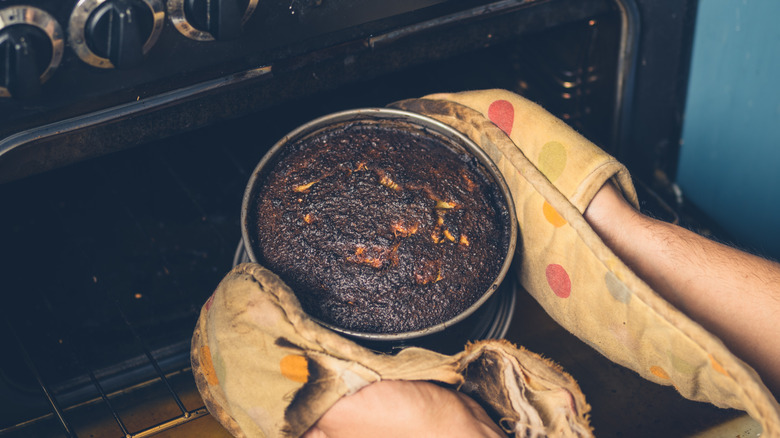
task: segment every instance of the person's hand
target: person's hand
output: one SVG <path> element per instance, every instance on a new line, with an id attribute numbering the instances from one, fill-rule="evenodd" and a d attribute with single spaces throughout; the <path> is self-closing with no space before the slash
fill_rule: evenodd
<path id="1" fill-rule="evenodd" d="M 302 438 L 394 437 L 505 437 L 504 433 L 489 417 L 479 404 L 464 394 L 441 387 L 432 383 L 421 381 L 381 381 L 369 385 L 354 394 L 344 397 L 328 410 L 312 428 Z"/>

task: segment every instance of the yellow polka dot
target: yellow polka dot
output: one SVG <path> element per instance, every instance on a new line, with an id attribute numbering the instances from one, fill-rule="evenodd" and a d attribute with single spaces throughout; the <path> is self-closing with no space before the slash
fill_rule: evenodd
<path id="1" fill-rule="evenodd" d="M 543 213 L 548 222 L 552 224 L 555 228 L 565 225 L 567 222 L 546 200 L 543 205 Z"/>
<path id="2" fill-rule="evenodd" d="M 562 174 L 567 162 L 567 152 L 564 145 L 556 141 L 552 141 L 547 143 L 543 146 L 539 156 L 538 165 L 539 170 L 553 183 Z"/>
<path id="3" fill-rule="evenodd" d="M 283 376 L 291 380 L 302 383 L 307 383 L 309 375 L 308 370 L 308 364 L 307 360 L 304 356 L 296 355 L 287 355 L 280 360 L 280 370 Z"/>
<path id="4" fill-rule="evenodd" d="M 212 358 L 209 347 L 204 345 L 200 349 L 200 358 L 201 370 L 208 384 L 212 386 L 215 386 L 219 384 L 219 381 L 213 365 Z"/>
<path id="5" fill-rule="evenodd" d="M 666 380 L 668 380 L 670 377 L 666 371 L 662 368 L 658 366 L 651 366 L 650 368 L 650 372 L 657 377 Z"/>
<path id="6" fill-rule="evenodd" d="M 712 355 L 708 355 L 709 358 L 712 366 L 715 371 L 722 374 L 726 376 L 729 376 L 728 372 L 723 367 L 720 363 L 716 361 Z"/>

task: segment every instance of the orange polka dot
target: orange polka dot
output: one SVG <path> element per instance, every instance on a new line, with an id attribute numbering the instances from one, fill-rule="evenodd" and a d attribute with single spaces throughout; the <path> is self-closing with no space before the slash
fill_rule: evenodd
<path id="1" fill-rule="evenodd" d="M 712 355 L 708 355 L 709 358 L 712 366 L 715 371 L 722 374 L 726 376 L 729 376 L 728 372 L 723 367 L 720 363 L 716 361 Z"/>
<path id="2" fill-rule="evenodd" d="M 651 366 L 650 368 L 650 372 L 657 377 L 666 380 L 668 380 L 670 377 L 666 371 L 662 368 L 658 366 Z"/>
<path id="3" fill-rule="evenodd" d="M 283 376 L 291 380 L 302 383 L 307 383 L 309 375 L 308 368 L 308 362 L 306 357 L 298 355 L 287 355 L 280 360 L 280 370 Z"/>
<path id="4" fill-rule="evenodd" d="M 549 181 L 553 182 L 558 179 L 563 172 L 567 161 L 567 151 L 564 145 L 554 140 L 543 145 L 542 149 L 539 155 L 538 162 L 538 169 L 546 176 Z"/>
<path id="5" fill-rule="evenodd" d="M 544 216 L 550 224 L 551 223 L 555 228 L 560 227 L 566 224 L 567 222 L 557 211 L 554 207 L 553 207 L 546 201 L 545 201 L 542 208 Z"/>
<path id="6" fill-rule="evenodd" d="M 219 381 L 216 372 L 214 368 L 209 346 L 202 346 L 200 349 L 200 356 L 201 370 L 208 384 L 212 386 L 215 386 L 219 384 Z"/>

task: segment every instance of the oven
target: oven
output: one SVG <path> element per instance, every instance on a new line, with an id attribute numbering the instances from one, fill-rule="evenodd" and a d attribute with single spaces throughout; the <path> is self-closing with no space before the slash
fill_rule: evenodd
<path id="1" fill-rule="evenodd" d="M 430 93 L 504 87 L 535 100 L 629 166 L 648 212 L 669 220 L 700 220 L 682 208 L 673 186 L 696 7 L 695 0 L 401 0 L 395 1 L 301 0 L 0 0 L 0 320 L 0 436 L 135 437 L 152 436 L 225 436 L 224 430 L 209 416 L 195 388 L 189 365 L 189 341 L 201 306 L 228 270 L 241 259 L 240 200 L 253 168 L 271 145 L 292 129 L 322 115 L 346 109 L 377 106 Z M 742 413 L 684 400 L 672 388 L 656 386 L 607 360 L 555 324 L 527 294 L 517 292 L 504 337 L 556 361 L 577 379 L 593 408 L 591 420 L 598 436 L 677 436 L 754 427 Z"/>

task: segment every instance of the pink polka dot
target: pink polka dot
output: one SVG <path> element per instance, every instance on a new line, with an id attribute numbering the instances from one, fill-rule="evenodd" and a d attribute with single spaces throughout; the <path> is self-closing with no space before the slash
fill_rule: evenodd
<path id="1" fill-rule="evenodd" d="M 555 264 L 549 264 L 546 269 L 546 276 L 548 284 L 554 293 L 561 298 L 569 298 L 571 291 L 571 281 L 569 275 L 561 265 Z"/>
<path id="2" fill-rule="evenodd" d="M 496 100 L 489 105 L 488 114 L 489 119 L 508 135 L 510 135 L 512 130 L 514 119 L 514 109 L 511 103 L 505 100 Z"/>

